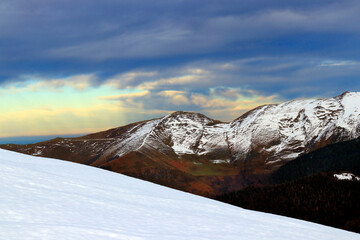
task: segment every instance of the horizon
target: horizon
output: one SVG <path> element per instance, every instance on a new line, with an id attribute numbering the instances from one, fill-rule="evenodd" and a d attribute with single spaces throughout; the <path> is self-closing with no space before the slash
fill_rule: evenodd
<path id="1" fill-rule="evenodd" d="M 73 138 L 82 136 L 87 134 L 71 134 L 67 135 L 54 135 L 34 136 L 25 136 L 5 137 L 1 137 L 0 140 L 0 145 L 12 144 L 16 144 L 23 145 L 37 143 L 53 139 L 58 137 L 65 138 Z"/>
<path id="2" fill-rule="evenodd" d="M 112 1 L 79 0 L 75 2 L 66 0 L 43 1 L 37 0 L 25 3 L 20 0 L 5 0 L 0 3 L 2 18 L 0 25 L 0 84 L 0 138 L 9 138 L 23 136 L 65 136 L 96 132 L 148 119 L 157 118 L 178 110 L 202 113 L 214 119 L 229 121 L 260 105 L 273 104 L 300 98 L 327 98 L 336 96 L 346 91 L 360 91 L 360 32 L 355 23 L 360 21 L 360 2 L 353 0 L 338 1 L 327 0 L 320 3 L 311 1 L 291 1 L 275 0 L 270 2 L 264 0 L 235 2 L 230 0 L 220 1 L 172 1 L 158 0 L 151 3 L 137 0 L 116 2 Z"/>

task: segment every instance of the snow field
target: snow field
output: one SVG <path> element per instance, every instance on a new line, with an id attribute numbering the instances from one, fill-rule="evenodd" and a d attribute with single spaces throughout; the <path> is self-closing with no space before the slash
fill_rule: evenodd
<path id="1" fill-rule="evenodd" d="M 152 240 L 167 239 L 181 240 L 186 239 L 202 240 L 217 239 L 241 239 L 256 240 L 269 239 L 304 240 L 309 239 L 319 240 L 360 239 L 360 235 L 353 233 L 299 220 L 246 210 L 212 200 L 157 185 L 122 175 L 99 169 L 73 163 L 57 160 L 24 155 L 0 149 L 0 239 L 12 240 L 17 239 L 62 239 L 90 240 L 97 239 L 129 239 L 133 240 L 148 239 Z"/>

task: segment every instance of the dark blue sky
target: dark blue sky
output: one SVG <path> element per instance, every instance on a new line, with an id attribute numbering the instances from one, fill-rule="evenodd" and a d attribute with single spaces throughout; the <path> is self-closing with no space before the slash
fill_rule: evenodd
<path id="1" fill-rule="evenodd" d="M 124 117 L 116 120 L 122 124 L 127 122 L 161 115 L 174 110 L 200 111 L 214 117 L 229 120 L 258 104 L 273 103 L 300 97 L 329 97 L 337 95 L 344 91 L 360 91 L 360 59 L 360 2 L 356 0 L 326 1 L 245 0 L 239 1 L 191 0 L 160 0 L 152 1 L 134 0 L 130 1 L 96 0 L 1 0 L 0 5 L 0 110 L 9 117 L 24 115 L 26 111 L 37 109 L 51 109 L 72 119 L 75 111 L 70 104 L 56 108 L 51 105 L 32 103 L 21 109 L 20 104 L 36 91 L 44 95 L 50 92 L 65 91 L 68 96 L 65 102 L 80 101 L 78 96 L 83 95 L 85 100 L 92 97 L 117 107 L 116 112 Z M 8 105 L 13 105 L 19 115 L 11 115 Z M 116 126 L 116 121 L 106 124 L 103 118 L 101 127 Z M 2 133 L 0 128 L 0 136 L 15 135 L 10 132 Z M 54 94 L 53 97 L 61 101 L 63 96 Z M 54 134 L 50 130 L 39 135 Z M 91 111 L 100 104 L 94 102 Z M 42 112 L 38 117 L 45 116 Z M 72 130 L 68 133 L 78 133 Z"/>
<path id="2" fill-rule="evenodd" d="M 0 82 L 18 81 L 22 75 L 34 74 L 53 77 L 96 72 L 104 79 L 109 76 L 139 68 L 153 68 L 160 69 L 172 66 L 179 66 L 196 61 L 222 62 L 246 58 L 263 57 L 291 59 L 296 62 L 297 58 L 318 61 L 329 61 L 358 63 L 360 55 L 360 29 L 357 24 L 360 20 L 360 1 L 354 1 L 253 1 L 195 1 L 167 1 L 163 0 L 151 1 L 134 0 L 130 1 L 58 0 L 53 1 L 39 0 L 3 0 L 0 4 L 1 19 L 0 26 Z M 281 74 L 290 81 L 293 71 L 289 70 Z M 353 76 L 355 82 L 360 72 L 353 70 L 347 73 Z M 351 90 L 358 90 L 359 85 L 354 83 Z M 278 91 L 277 84 L 269 92 Z M 329 94 L 337 90 L 329 88 Z"/>

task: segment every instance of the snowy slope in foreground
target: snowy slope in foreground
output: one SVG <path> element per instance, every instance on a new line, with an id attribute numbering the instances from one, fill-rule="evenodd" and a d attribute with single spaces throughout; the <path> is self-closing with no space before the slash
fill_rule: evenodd
<path id="1" fill-rule="evenodd" d="M 130 239 L 134 240 L 143 239 L 194 239 L 198 240 L 203 239 L 257 239 L 298 239 L 337 239 L 360 239 L 360 235 L 353 233 L 298 220 L 242 209 L 208 199 L 185 193 L 107 171 L 67 162 L 57 160 L 33 157 L 3 150 L 0 150 L 0 239 L 87 239 Z"/>

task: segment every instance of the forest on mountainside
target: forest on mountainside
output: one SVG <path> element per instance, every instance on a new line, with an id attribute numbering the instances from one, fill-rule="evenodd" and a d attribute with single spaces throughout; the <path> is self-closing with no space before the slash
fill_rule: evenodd
<path id="1" fill-rule="evenodd" d="M 266 212 L 310 221 L 330 226 L 360 233 L 360 181 L 337 180 L 332 173 L 322 173 L 316 175 L 285 183 L 276 185 L 262 186 L 251 186 L 239 191 L 226 194 L 217 197 L 216 199 L 227 203 L 248 209 Z"/>
<path id="2" fill-rule="evenodd" d="M 234 205 L 249 209 L 277 214 L 301 219 L 360 233 L 360 181 L 353 181 L 339 180 L 334 177 L 334 173 L 350 172 L 360 176 L 360 138 L 352 140 L 333 144 L 301 156 L 281 167 L 271 175 L 268 181 L 269 185 L 254 185 L 235 192 L 228 193 L 217 197 L 217 199 Z"/>
<path id="3" fill-rule="evenodd" d="M 349 141 L 341 142 L 329 145 L 312 152 L 305 154 L 282 166 L 271 175 L 271 183 L 275 184 L 298 179 L 318 173 L 323 172 L 329 172 L 334 171 L 338 172 L 342 171 L 351 172 L 356 175 L 360 175 L 360 137 Z"/>

